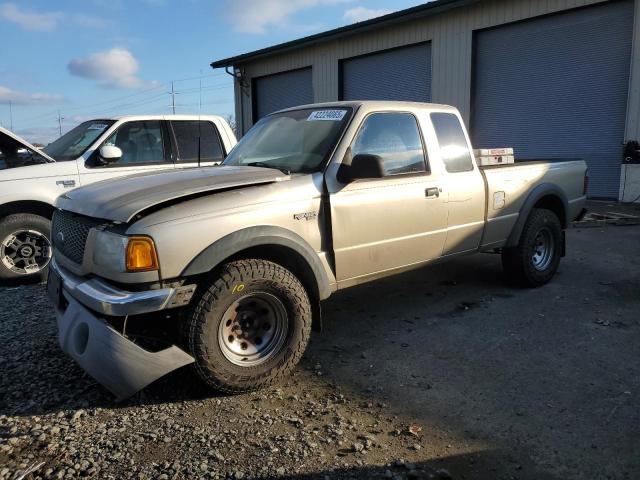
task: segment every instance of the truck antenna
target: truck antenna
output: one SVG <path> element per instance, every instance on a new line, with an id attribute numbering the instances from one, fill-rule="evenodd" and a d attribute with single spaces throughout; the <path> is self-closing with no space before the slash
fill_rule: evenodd
<path id="1" fill-rule="evenodd" d="M 199 87 L 199 103 L 198 126 L 198 167 L 200 167 L 201 159 L 201 121 L 202 99 L 202 70 L 200 70 Z"/>

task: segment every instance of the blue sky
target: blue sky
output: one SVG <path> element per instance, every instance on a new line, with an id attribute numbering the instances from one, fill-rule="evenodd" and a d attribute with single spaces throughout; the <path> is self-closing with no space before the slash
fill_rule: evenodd
<path id="1" fill-rule="evenodd" d="M 233 115 L 233 89 L 230 77 L 221 70 L 212 70 L 209 65 L 211 61 L 250 51 L 412 6 L 424 2 L 405 0 L 207 0 L 59 0 L 54 2 L 43 0 L 5 2 L 0 0 L 0 29 L 4 41 L 0 53 L 0 124 L 8 129 L 11 125 L 9 106 L 11 102 L 13 130 L 31 141 L 47 143 L 58 136 L 58 110 L 62 117 L 63 132 L 83 120 L 103 116 L 136 113 L 170 113 L 170 81 L 175 80 L 177 113 L 198 113 L 199 81 L 202 81 L 202 113 Z"/>

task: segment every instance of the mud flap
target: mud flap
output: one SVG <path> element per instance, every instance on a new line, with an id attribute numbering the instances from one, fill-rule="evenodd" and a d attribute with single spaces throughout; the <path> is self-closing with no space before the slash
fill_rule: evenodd
<path id="1" fill-rule="evenodd" d="M 158 352 L 150 352 L 142 348 L 123 336 L 76 301 L 69 295 L 65 293 L 68 304 L 67 309 L 56 311 L 60 347 L 69 355 L 93 378 L 116 396 L 118 400 L 126 399 L 159 378 L 176 369 L 194 362 L 194 358 L 175 345 Z"/>

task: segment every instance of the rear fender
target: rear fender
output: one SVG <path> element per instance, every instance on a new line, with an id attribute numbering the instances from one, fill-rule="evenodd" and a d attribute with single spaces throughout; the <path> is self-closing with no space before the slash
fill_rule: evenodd
<path id="1" fill-rule="evenodd" d="M 534 188 L 529 194 L 522 207 L 517 220 L 505 245 L 509 247 L 517 245 L 527 220 L 532 210 L 540 200 L 547 196 L 556 197 L 561 205 L 562 211 L 560 217 L 561 224 L 563 229 L 567 228 L 567 217 L 569 209 L 567 198 L 561 188 L 554 184 L 548 183 L 542 183 Z"/>

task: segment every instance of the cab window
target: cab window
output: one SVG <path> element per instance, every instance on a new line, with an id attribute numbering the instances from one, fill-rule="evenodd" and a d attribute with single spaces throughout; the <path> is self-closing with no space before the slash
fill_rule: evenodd
<path id="1" fill-rule="evenodd" d="M 188 162 L 197 162 L 199 157 L 201 162 L 210 162 L 221 161 L 225 158 L 217 130 L 214 124 L 208 121 L 171 121 L 171 123 L 175 137 L 178 153 L 178 161 L 183 163 Z"/>
<path id="2" fill-rule="evenodd" d="M 410 113 L 376 113 L 368 116 L 361 127 L 351 147 L 352 156 L 359 154 L 373 154 L 381 157 L 386 175 L 393 175 L 426 172 L 425 154 L 416 118 Z"/>
<path id="3" fill-rule="evenodd" d="M 469 171 L 473 170 L 473 162 L 467 141 L 461 123 L 456 115 L 447 113 L 433 113 L 430 115 L 438 141 L 441 157 L 448 173 L 455 173 Z"/>
<path id="4" fill-rule="evenodd" d="M 140 165 L 149 164 L 166 163 L 170 162 L 167 154 L 166 141 L 162 121 L 156 120 L 151 120 L 147 121 L 134 121 L 125 123 L 120 127 L 105 141 L 104 145 L 110 145 L 118 147 L 122 150 L 122 156 L 113 166 L 119 166 Z"/>

